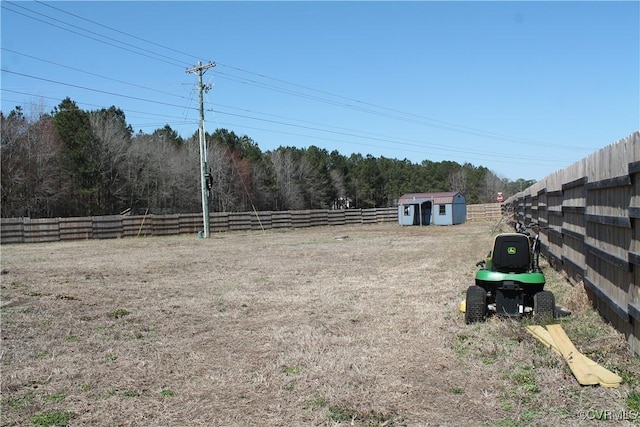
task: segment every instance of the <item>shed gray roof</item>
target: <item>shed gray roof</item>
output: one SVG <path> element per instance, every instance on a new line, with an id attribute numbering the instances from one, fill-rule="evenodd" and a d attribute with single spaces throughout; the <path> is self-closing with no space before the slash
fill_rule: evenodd
<path id="1" fill-rule="evenodd" d="M 405 194 L 398 199 L 398 205 L 411 204 L 418 204 L 423 203 L 427 201 L 431 201 L 435 204 L 444 204 L 453 203 L 453 199 L 461 192 L 437 192 L 435 193 L 409 193 Z"/>

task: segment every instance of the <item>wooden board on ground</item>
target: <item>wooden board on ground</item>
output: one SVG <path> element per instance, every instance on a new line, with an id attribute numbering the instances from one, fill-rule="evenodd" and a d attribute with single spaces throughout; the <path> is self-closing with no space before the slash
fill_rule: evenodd
<path id="1" fill-rule="evenodd" d="M 539 325 L 531 325 L 526 327 L 527 330 L 546 346 L 563 356 L 580 384 L 585 385 L 593 385 L 598 384 L 605 387 L 618 387 L 622 381 L 621 377 L 610 371 L 591 359 L 579 352 L 566 334 L 561 325 L 548 325 L 546 329 Z"/>

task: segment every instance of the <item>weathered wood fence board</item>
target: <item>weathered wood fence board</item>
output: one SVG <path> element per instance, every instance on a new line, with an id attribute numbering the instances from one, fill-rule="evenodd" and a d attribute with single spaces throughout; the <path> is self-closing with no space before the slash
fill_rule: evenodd
<path id="1" fill-rule="evenodd" d="M 60 241 L 60 232 L 59 223 L 57 219 L 42 218 L 44 219 L 35 219 L 24 223 L 24 242 L 27 243 L 39 242 Z"/>
<path id="2" fill-rule="evenodd" d="M 583 283 L 594 304 L 601 314 L 626 336 L 633 351 L 640 354 L 640 132 L 636 132 L 628 137 L 608 146 L 568 167 L 549 176 L 506 201 L 511 204 L 518 219 L 527 221 L 532 220 L 549 227 L 542 232 L 542 241 L 545 254 L 553 267 L 564 272 L 574 284 Z"/>
<path id="3" fill-rule="evenodd" d="M 299 211 L 291 211 L 291 227 L 296 228 L 310 227 L 310 210 L 301 210 Z"/>
<path id="4" fill-rule="evenodd" d="M 93 238 L 93 221 L 91 217 L 87 217 L 83 218 L 58 218 L 60 234 L 60 240 L 76 240 L 89 239 Z"/>
<path id="5" fill-rule="evenodd" d="M 236 231 L 251 230 L 251 212 L 239 212 L 228 215 L 228 231 Z"/>
<path id="6" fill-rule="evenodd" d="M 310 224 L 312 227 L 315 226 L 323 226 L 328 225 L 328 211 L 326 210 L 313 210 L 311 211 L 310 212 Z"/>
<path id="7" fill-rule="evenodd" d="M 345 224 L 361 224 L 362 222 L 362 214 L 360 210 L 345 210 Z"/>
<path id="8" fill-rule="evenodd" d="M 172 215 L 163 215 L 154 217 L 153 226 L 153 234 L 158 236 L 167 235 L 175 235 L 180 233 L 180 226 L 179 217 L 176 213 Z"/>
<path id="9" fill-rule="evenodd" d="M 330 210 L 332 211 L 328 211 L 328 224 L 331 225 L 338 225 L 345 224 L 346 222 L 345 215 L 345 211 L 343 210 Z"/>
<path id="10" fill-rule="evenodd" d="M 230 223 L 229 219 L 231 214 L 224 212 L 216 212 L 218 213 L 213 213 L 209 215 L 209 220 L 210 232 L 214 233 L 217 232 L 222 232 L 229 231 L 230 227 L 229 225 Z M 201 224 L 198 230 L 203 230 L 203 225 Z"/>
<path id="11" fill-rule="evenodd" d="M 291 228 L 292 224 L 291 219 L 292 215 L 290 211 L 278 211 L 272 213 L 272 224 L 273 228 Z"/>
<path id="12" fill-rule="evenodd" d="M 262 211 L 260 212 L 253 212 L 251 215 L 251 230 L 266 230 L 272 228 L 272 211 Z"/>
<path id="13" fill-rule="evenodd" d="M 202 228 L 203 218 L 203 214 L 179 214 L 179 234 L 196 234 L 198 230 Z"/>
<path id="14" fill-rule="evenodd" d="M 1 242 L 5 244 L 12 243 L 39 242 L 62 240 L 100 239 L 187 234 L 196 234 L 204 228 L 202 214 L 185 214 L 155 215 L 151 214 L 128 216 L 119 215 L 84 217 L 39 219 L 21 218 L 1 218 Z M 268 211 L 255 212 L 210 213 L 210 232 L 217 232 L 249 230 L 265 230 L 275 228 L 300 228 L 318 226 L 356 224 L 370 224 L 397 221 L 397 208 L 385 208 L 334 210 Z M 467 221 L 497 221 L 502 217 L 501 207 L 498 203 L 467 205 Z"/>
<path id="15" fill-rule="evenodd" d="M 365 224 L 372 224 L 377 222 L 376 211 L 372 209 L 363 209 L 362 212 L 362 223 Z"/>
<path id="16" fill-rule="evenodd" d="M 500 219 L 502 215 L 502 208 L 501 204 L 497 203 L 486 203 L 488 204 L 467 205 L 467 222 L 486 221 L 491 221 Z"/>
<path id="17" fill-rule="evenodd" d="M 153 235 L 154 221 L 154 215 L 142 215 L 140 216 L 124 216 L 122 219 L 122 226 L 123 228 L 122 237 L 128 237 L 151 236 Z"/>
<path id="18" fill-rule="evenodd" d="M 117 238 L 122 237 L 122 216 L 118 215 L 112 215 L 110 216 L 100 216 L 92 217 L 92 238 L 100 239 Z"/>
<path id="19" fill-rule="evenodd" d="M 2 218 L 0 222 L 1 226 L 2 234 L 2 243 L 24 243 L 24 218 Z"/>

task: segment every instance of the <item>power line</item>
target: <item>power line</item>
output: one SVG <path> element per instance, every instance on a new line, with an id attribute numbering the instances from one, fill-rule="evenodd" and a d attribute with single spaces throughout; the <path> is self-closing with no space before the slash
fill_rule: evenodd
<path id="1" fill-rule="evenodd" d="M 173 62 L 169 62 L 141 52 L 151 52 L 149 51 L 132 45 L 82 28 L 48 16 L 8 1 L 9 0 L 3 0 L 1 7 L 4 9 L 9 11 L 46 24 L 95 41 L 102 43 L 127 51 L 175 66 L 184 67 L 184 63 L 180 64 Z M 45 17 L 54 21 L 60 22 L 64 24 L 81 30 L 89 33 L 98 35 L 100 37 L 120 43 L 126 46 L 130 46 L 141 51 L 139 52 L 93 37 L 63 27 L 34 17 L 6 7 L 4 3 L 8 3 L 14 6 Z M 152 53 L 152 54 L 163 57 L 173 59 L 164 55 Z"/>
<path id="2" fill-rule="evenodd" d="M 260 87 L 265 89 L 278 91 L 285 94 L 354 110 L 383 117 L 401 120 L 408 122 L 430 126 L 452 131 L 466 133 L 473 135 L 496 139 L 506 138 L 505 140 L 512 142 L 517 142 L 534 141 L 521 138 L 516 138 L 496 133 L 484 131 L 416 115 L 361 101 L 347 97 L 320 90 L 260 74 L 227 65 L 222 65 L 228 68 L 258 76 L 264 79 L 268 79 L 294 87 L 349 101 L 349 103 L 333 100 L 326 97 L 322 97 L 306 93 L 298 90 L 294 90 L 250 79 L 246 79 L 218 72 L 216 75 L 222 75 L 226 78 L 240 83 Z M 38 2 L 38 3 L 86 21 L 137 39 L 167 49 L 189 56 L 196 57 L 186 53 L 173 49 L 112 28 L 68 12 L 62 11 L 61 9 Z M 24 74 L 16 73 L 25 76 L 53 82 L 79 88 L 126 98 L 135 99 L 158 104 L 176 106 L 171 104 L 163 102 L 149 100 L 81 86 L 63 83 Z M 29 11 L 66 24 L 90 33 L 134 47 L 139 50 L 151 53 L 155 55 L 155 53 L 102 35 L 64 22 L 33 11 L 29 9 L 21 8 Z M 12 11 L 36 20 L 90 39 L 111 45 L 111 44 L 67 29 L 59 26 L 12 10 Z M 378 140 L 394 144 L 400 144 L 411 145 L 387 139 L 378 138 Z M 237 114 L 234 116 L 245 118 L 252 120 L 266 120 L 244 115 Z M 484 154 L 483 152 L 467 150 L 468 151 L 458 150 L 460 152 L 468 154 Z M 143 86 L 112 79 L 121 83 L 136 86 L 151 90 L 155 90 Z M 118 46 L 115 46 L 143 56 L 150 57 L 150 56 Z M 290 126 L 297 126 L 287 123 L 275 121 L 269 121 L 274 124 L 280 124 Z M 363 138 L 367 138 L 359 135 L 353 135 L 344 133 L 344 136 Z M 377 111 L 370 108 L 363 107 L 364 104 L 384 111 Z M 54 64 L 76 70 L 77 71 L 83 71 L 75 68 L 53 63 Z M 321 129 L 317 129 L 309 128 L 315 131 L 326 132 L 331 132 Z M 94 73 L 89 73 L 101 78 L 108 78 Z M 425 123 L 424 120 L 433 121 L 437 123 Z M 582 149 L 582 147 L 570 147 L 573 149 Z M 493 154 L 491 158 L 502 157 Z M 221 111 L 221 114 L 234 114 Z M 385 110 L 396 114 L 384 113 Z M 416 146 L 424 147 L 424 145 L 412 144 Z M 446 150 L 439 148 L 433 147 L 433 149 Z M 156 91 L 159 93 L 166 93 L 168 92 Z M 167 58 L 174 59 L 167 56 L 161 55 Z M 449 151 L 457 151 L 454 149 L 449 149 Z M 407 117 L 397 116 L 400 114 Z M 178 95 L 171 94 L 173 97 Z M 258 112 L 258 114 L 267 114 Z M 186 98 L 178 96 L 183 99 Z"/>
<path id="3" fill-rule="evenodd" d="M 264 119 L 251 116 L 221 111 L 217 113 L 238 117 L 261 121 L 276 124 L 297 127 L 305 129 L 364 139 L 387 142 L 395 144 L 426 148 L 443 149 L 433 144 L 428 144 L 421 142 L 418 144 L 412 144 L 394 141 L 391 137 L 379 138 L 381 137 L 367 137 L 352 133 L 360 131 L 350 129 L 328 126 L 333 128 L 345 130 L 349 132 L 332 131 L 309 126 L 291 124 L 281 121 Z M 102 91 L 92 88 L 78 86 L 56 81 L 51 81 L 59 84 L 67 85 L 84 89 L 126 97 L 130 97 L 126 95 L 122 95 L 111 92 Z M 444 151 L 456 152 L 466 154 L 485 154 L 481 151 L 467 150 L 458 150 L 450 148 Z M 320 126 L 327 126 L 322 124 L 292 119 L 287 117 L 279 116 L 257 112 L 259 114 L 278 117 L 280 118 L 308 123 Z M 519 159 L 520 157 L 505 155 L 501 155 L 500 158 L 506 158 Z M 157 103 L 157 101 L 148 100 L 140 98 L 134 98 L 134 99 Z M 237 109 L 234 107 L 222 104 L 217 104 L 223 107 Z M 39 77 L 24 75 L 28 77 L 40 79 Z M 250 110 L 242 109 L 243 111 L 256 113 Z M 419 142 L 414 140 L 408 140 L 410 141 Z M 49 81 L 48 79 L 42 79 Z"/>
<path id="4" fill-rule="evenodd" d="M 392 140 L 385 137 L 379 137 L 363 136 L 351 133 L 327 130 L 309 126 L 291 124 L 274 120 L 265 119 L 247 116 L 238 114 L 219 111 L 215 113 L 238 117 L 247 118 L 254 120 L 270 123 L 294 127 L 327 133 L 376 141 L 393 143 L 393 144 L 424 148 L 429 148 L 438 149 L 449 152 L 456 152 L 462 154 L 487 154 L 487 151 L 462 150 L 451 148 L 446 149 L 436 145 L 430 144 L 425 147 L 425 144 L 405 143 Z M 522 159 L 522 156 L 501 154 L 499 155 L 491 154 L 491 158 L 518 159 Z M 548 160 L 548 157 L 543 157 L 527 156 L 527 160 Z"/>
<path id="5" fill-rule="evenodd" d="M 522 143 L 530 144 L 534 141 L 481 131 L 477 131 L 472 128 L 460 129 L 453 128 L 449 125 L 433 123 L 429 123 L 422 120 L 417 120 L 422 116 L 412 115 L 417 118 L 399 116 L 384 112 L 331 100 L 281 88 L 251 80 L 245 80 L 226 75 L 218 72 L 217 75 L 222 75 L 224 78 L 241 83 L 255 86 L 320 102 L 386 118 L 388 118 L 410 123 L 476 136 L 509 142 Z M 564 148 L 572 150 L 585 150 L 585 147 L 560 146 L 556 144 L 535 143 L 539 146 L 544 146 L 558 148 Z M 397 111 L 390 109 L 386 109 L 390 111 Z"/>
<path id="6" fill-rule="evenodd" d="M 388 149 L 388 146 L 374 144 L 370 142 L 359 142 L 318 136 L 257 127 L 243 124 L 221 122 L 216 119 L 216 123 L 220 126 L 234 126 L 238 128 L 255 130 L 310 139 L 339 143 L 343 145 L 353 145 L 366 147 Z M 131 113 L 144 114 L 153 116 L 166 117 L 174 120 L 168 122 L 142 123 L 128 123 L 134 128 L 151 128 L 156 130 L 169 123 L 174 126 L 188 124 L 198 125 L 196 121 L 182 121 L 178 122 L 175 116 L 166 115 L 133 110 L 127 110 Z M 511 162 L 526 161 L 527 164 L 544 166 L 548 166 L 550 161 L 558 164 L 567 165 L 573 163 L 573 160 L 563 160 L 556 158 L 539 158 L 539 160 L 532 158 L 513 157 Z M 433 154 L 434 151 L 442 153 L 459 152 L 465 154 L 472 154 L 463 150 L 448 149 L 439 147 L 433 147 L 428 150 L 423 149 L 401 148 L 400 151 L 422 154 Z M 475 159 L 484 159 L 488 160 L 503 159 L 511 159 L 511 156 L 500 155 L 492 153 L 479 152 L 473 155 Z M 37 96 L 37 95 L 24 92 L 2 89 L 2 91 L 32 96 Z M 401 144 L 390 139 L 379 139 L 383 142 L 395 144 Z M 85 105 L 102 108 L 102 106 L 82 102 L 78 102 L 79 105 Z M 423 148 L 427 148 L 417 144 L 404 144 L 410 147 Z M 59 101 L 59 98 L 40 96 L 41 98 Z M 8 99 L 4 98 L 5 101 L 15 102 L 20 103 L 21 101 Z M 136 117 L 128 114 L 128 119 Z M 286 123 L 281 124 L 294 126 Z"/>
<path id="7" fill-rule="evenodd" d="M 534 143 L 540 146 L 558 147 L 558 144 L 551 144 L 540 141 L 516 137 L 494 132 L 481 130 L 476 128 L 456 124 L 424 116 L 413 114 L 351 98 L 325 91 L 294 83 L 262 74 L 249 71 L 221 63 L 217 65 L 246 73 L 259 76 L 263 78 L 276 81 L 297 87 L 353 102 L 404 115 L 429 122 L 436 122 L 434 123 L 429 123 L 418 121 L 412 121 L 412 122 L 443 129 L 467 133 L 472 135 L 489 137 L 509 141 L 529 144 Z M 346 107 L 350 107 L 361 111 L 374 113 L 381 115 L 380 113 L 367 109 L 349 104 L 340 103 L 334 105 L 340 105 Z M 576 150 L 583 150 L 583 147 L 569 146 L 562 146 L 569 149 Z M 261 87 L 267 88 L 270 86 L 265 84 L 260 84 Z M 394 116 L 383 115 L 383 116 L 393 118 L 399 118 Z M 247 80 L 248 84 L 253 84 L 253 80 Z M 314 99 L 310 95 L 305 98 Z M 325 100 L 321 101 L 329 103 Z M 216 74 L 223 74 L 219 72 Z"/>
<path id="8" fill-rule="evenodd" d="M 230 126 L 236 126 L 240 128 L 257 130 L 287 135 L 340 143 L 343 144 L 386 149 L 390 147 L 370 143 L 340 140 L 336 139 L 312 135 L 289 132 L 231 123 L 220 122 L 216 121 L 219 125 Z M 484 152 L 474 155 L 476 159 L 494 160 L 499 159 L 509 159 L 513 164 L 523 160 L 527 164 L 544 166 L 548 166 L 551 160 L 555 163 L 566 165 L 574 163 L 574 160 L 562 160 L 555 158 L 541 158 L 535 159 L 529 158 L 523 159 L 520 155 L 519 157 L 513 156 L 499 155 Z M 431 154 L 435 151 L 449 154 L 450 151 L 458 151 L 464 154 L 470 154 L 462 150 L 453 150 L 435 147 L 431 149 L 432 151 L 420 150 L 406 148 L 402 148 L 401 151 L 422 154 Z M 386 142 L 396 143 L 392 141 L 382 140 Z M 415 145 L 417 148 L 422 146 Z"/>
<path id="9" fill-rule="evenodd" d="M 1 68 L 0 67 L 0 71 L 29 78 L 48 82 L 81 89 L 96 92 L 115 96 L 125 98 L 168 106 L 177 107 L 181 108 L 182 107 L 175 104 L 168 103 L 160 101 L 155 101 L 133 96 L 120 94 L 113 92 L 106 91 L 73 84 L 69 83 L 61 82 L 54 80 L 41 77 L 34 76 L 22 73 L 12 71 Z"/>
<path id="10" fill-rule="evenodd" d="M 193 58 L 198 59 L 198 57 L 170 47 L 148 40 L 142 38 L 137 36 L 117 29 L 100 23 L 80 16 L 53 6 L 50 4 L 35 0 L 35 2 L 58 11 L 88 22 L 110 30 L 127 36 L 162 48 L 177 53 Z"/>
<path id="11" fill-rule="evenodd" d="M 57 97 L 46 96 L 20 91 L 13 90 L 4 88 L 0 88 L 1 91 L 39 98 L 45 99 L 49 99 L 59 103 L 61 99 Z M 163 114 L 157 113 L 152 113 L 145 111 L 131 110 L 127 110 L 127 114 L 128 113 L 144 114 L 148 116 L 165 117 L 169 118 L 176 119 L 176 117 L 172 115 Z M 92 107 L 103 108 L 105 107 L 103 105 L 93 104 L 74 100 L 80 105 L 84 105 Z M 24 101 L 10 100 L 3 98 L 4 101 L 8 101 L 20 103 Z M 185 120 L 185 123 L 188 123 L 185 118 L 180 118 Z M 198 123 L 195 121 L 190 121 L 193 123 Z"/>
<path id="12" fill-rule="evenodd" d="M 302 92 L 283 88 L 255 81 L 226 75 L 230 80 L 304 98 L 384 117 L 470 135 L 522 144 L 535 144 L 542 147 L 566 148 L 572 150 L 584 150 L 583 147 L 570 146 L 559 144 L 552 144 L 530 139 L 511 136 L 504 134 L 483 130 L 410 113 L 386 107 L 302 85 L 285 80 L 271 77 L 261 73 L 257 73 L 226 64 L 218 64 L 224 67 L 299 88 L 360 104 L 396 114 L 392 115 L 357 105 L 334 101 L 328 99 L 306 94 Z M 162 45 L 99 23 L 50 5 L 37 1 L 38 3 L 74 17 L 156 46 L 195 58 L 197 56 Z M 133 46 L 137 49 L 156 54 L 150 51 Z M 93 34 L 98 34 L 88 30 L 82 29 Z M 217 76 L 226 74 L 218 72 Z M 118 40 L 118 43 L 125 43 Z M 160 55 L 168 59 L 165 55 Z M 109 38 L 101 35 L 101 37 Z"/>
<path id="13" fill-rule="evenodd" d="M 107 80 L 114 81 L 129 86 L 136 87 L 154 92 L 171 96 L 186 100 L 183 112 L 183 120 L 187 121 L 187 113 L 189 109 L 188 105 L 190 105 L 193 100 L 192 96 L 193 94 L 193 90 L 190 91 L 190 95 L 188 98 L 183 96 L 134 83 L 132 83 L 95 73 L 74 67 L 72 67 L 48 60 L 40 58 L 20 52 L 2 47 L 0 47 L 1 50 L 23 56 L 38 61 L 54 65 L 59 67 L 94 76 Z M 191 122 L 182 122 L 186 124 Z"/>
<path id="14" fill-rule="evenodd" d="M 0 47 L 0 50 L 2 50 L 16 54 L 36 60 L 42 62 L 48 63 L 59 67 L 68 69 L 89 75 L 95 76 L 101 78 L 123 84 L 129 86 L 135 87 L 151 91 L 176 97 L 183 99 L 187 99 L 186 97 L 172 93 L 141 85 L 134 83 L 132 83 L 106 76 L 95 73 L 77 68 L 61 64 L 16 51 L 2 47 Z"/>
<path id="15" fill-rule="evenodd" d="M 128 110 L 126 114 L 126 118 L 130 126 L 135 129 L 140 129 L 149 128 L 156 130 L 168 124 L 173 126 L 188 125 L 197 125 L 198 124 L 196 120 L 189 120 L 177 121 L 176 117 L 172 116 L 132 110 Z M 167 117 L 171 119 L 170 123 L 166 121 L 161 122 L 145 123 L 132 122 L 131 119 L 147 119 L 144 117 L 139 117 L 128 113 L 147 114 L 162 117 Z M 75 101 L 80 106 L 87 106 L 99 108 L 104 108 L 104 106 Z M 15 102 L 19 104 L 24 102 L 20 100 L 8 99 L 3 96 L 3 100 L 7 102 Z M 49 97 L 41 97 L 39 98 L 56 100 L 56 102 L 61 101 L 57 98 Z M 54 109 L 55 105 L 43 105 L 44 108 Z M 33 94 L 28 94 L 16 91 L 10 91 L 16 93 L 37 96 Z"/>
<path id="16" fill-rule="evenodd" d="M 401 142 L 391 137 L 379 136 L 365 136 L 356 134 L 351 132 L 359 132 L 354 130 L 342 128 L 338 128 L 349 132 L 334 131 L 311 126 L 288 123 L 282 121 L 267 119 L 246 115 L 217 110 L 214 113 L 269 123 L 343 136 L 381 142 L 409 147 L 436 150 L 444 152 L 473 155 L 489 156 L 490 159 L 524 160 L 528 163 L 535 160 L 548 162 L 551 159 L 543 157 L 529 156 L 525 159 L 520 156 L 473 150 L 463 150 L 443 147 L 435 144 L 429 144 L 421 141 L 411 140 L 416 143 Z M 84 87 L 23 74 L 0 69 L 2 71 L 13 73 L 41 80 L 44 80 L 63 85 L 66 85 L 83 89 L 153 103 L 172 106 L 177 105 L 135 97 Z M 426 151 L 407 150 L 405 147 L 405 151 L 429 153 Z M 371 144 L 359 144 L 355 142 L 349 142 L 356 145 L 361 145 L 374 146 Z M 236 108 L 231 106 L 222 105 L 227 108 Z M 332 140 L 337 142 L 350 143 L 344 141 Z M 318 139 L 326 139 L 319 137 L 312 137 Z M 389 148 L 387 147 L 375 146 L 379 148 Z M 554 158 L 554 162 L 560 159 Z M 297 135 L 309 137 L 308 135 Z M 316 125 L 324 126 L 321 123 Z M 567 163 L 572 162 L 567 159 Z M 313 124 L 313 122 L 306 122 Z"/>
<path id="17" fill-rule="evenodd" d="M 150 90 L 160 93 L 166 94 L 184 99 L 185 97 L 135 84 L 126 82 L 75 68 L 67 66 L 25 54 L 5 48 L 0 49 L 21 55 L 65 68 L 110 80 L 125 84 Z M 483 152 L 468 150 L 459 150 L 451 149 L 448 151 L 456 151 L 468 154 L 483 154 Z M 289 120 L 300 121 L 291 118 L 251 111 L 245 109 L 244 111 L 282 118 Z M 362 136 L 349 133 L 333 132 L 334 133 L 353 137 L 366 138 Z M 235 114 L 236 116 L 256 120 L 269 121 L 269 120 Z M 313 128 L 305 126 L 297 126 L 323 132 L 332 132 L 323 129 Z M 287 123 L 276 121 L 269 122 L 291 126 L 296 126 Z M 391 142 L 389 138 L 374 138 L 372 139 Z M 359 132 L 350 129 L 328 126 L 339 129 L 347 130 L 351 132 Z M 406 144 L 423 147 L 424 143 L 419 144 Z M 235 107 L 224 105 L 221 106 L 234 109 Z M 513 156 L 502 156 L 506 158 L 518 158 Z M 222 114 L 235 115 L 232 113 L 220 112 Z M 308 122 L 317 125 L 326 126 L 318 123 Z M 438 148 L 432 144 L 428 144 L 433 148 Z M 67 83 L 57 82 L 56 83 L 68 85 Z M 37 78 L 34 75 L 28 77 Z M 88 88 L 84 88 L 88 90 L 95 90 Z M 404 144 L 400 142 L 395 142 L 398 144 Z M 156 101 L 146 100 L 150 102 Z"/>

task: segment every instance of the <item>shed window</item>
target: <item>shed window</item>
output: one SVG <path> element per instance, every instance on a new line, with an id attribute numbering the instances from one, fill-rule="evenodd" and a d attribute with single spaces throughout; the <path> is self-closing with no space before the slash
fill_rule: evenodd
<path id="1" fill-rule="evenodd" d="M 439 215 L 446 215 L 446 205 L 442 204 L 443 205 L 439 205 Z"/>
<path id="2" fill-rule="evenodd" d="M 410 215 L 410 211 L 409 206 L 404 206 L 404 216 L 408 216 Z"/>

